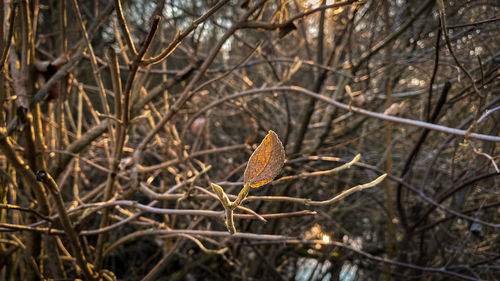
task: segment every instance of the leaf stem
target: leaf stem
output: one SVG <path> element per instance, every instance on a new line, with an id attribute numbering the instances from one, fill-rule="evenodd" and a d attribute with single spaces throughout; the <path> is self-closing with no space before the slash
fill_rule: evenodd
<path id="1" fill-rule="evenodd" d="M 238 195 L 237 199 L 231 204 L 232 208 L 234 209 L 240 205 L 242 205 L 241 204 L 247 196 L 249 192 L 250 188 L 250 184 L 248 183 L 246 183 Z"/>
<path id="2" fill-rule="evenodd" d="M 247 196 L 249 192 L 250 188 L 250 184 L 246 183 L 243 188 L 240 192 L 236 200 L 233 202 L 230 201 L 227 195 L 221 187 L 217 185 L 212 183 L 211 185 L 213 190 L 217 195 L 219 199 L 225 210 L 226 214 L 225 224 L 229 232 L 232 234 L 236 233 L 236 229 L 234 225 L 234 209 L 238 208 L 243 201 Z"/>

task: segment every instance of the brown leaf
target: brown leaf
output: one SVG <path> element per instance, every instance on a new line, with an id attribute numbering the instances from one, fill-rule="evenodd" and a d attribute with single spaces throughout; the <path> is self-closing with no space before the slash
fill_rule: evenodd
<path id="1" fill-rule="evenodd" d="M 278 35 L 279 39 L 281 39 L 283 38 L 291 32 L 297 29 L 296 25 L 292 22 L 291 22 L 280 28 L 278 30 Z"/>
<path id="2" fill-rule="evenodd" d="M 278 175 L 283 165 L 285 158 L 285 154 L 283 145 L 274 131 L 270 130 L 268 134 L 250 157 L 244 173 L 244 183 L 249 185 L 254 188 L 265 184 L 273 180 Z"/>

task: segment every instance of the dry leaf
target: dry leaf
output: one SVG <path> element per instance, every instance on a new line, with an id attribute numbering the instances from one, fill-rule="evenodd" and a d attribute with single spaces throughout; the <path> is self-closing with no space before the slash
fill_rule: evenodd
<path id="1" fill-rule="evenodd" d="M 244 183 L 249 185 L 254 188 L 265 184 L 273 180 L 278 175 L 283 165 L 285 158 L 285 154 L 283 145 L 274 131 L 270 130 L 268 134 L 250 157 L 244 173 Z"/>
<path id="2" fill-rule="evenodd" d="M 193 134 L 197 134 L 201 132 L 206 123 L 206 119 L 203 117 L 197 117 L 193 122 L 190 127 L 190 129 Z"/>
<path id="3" fill-rule="evenodd" d="M 291 77 L 293 75 L 301 68 L 302 64 L 302 60 L 297 56 L 294 58 L 294 62 L 293 64 L 290 68 L 288 76 L 289 75 Z"/>
<path id="4" fill-rule="evenodd" d="M 345 90 L 348 95 L 352 98 L 354 98 L 354 96 L 352 92 L 351 87 L 349 85 L 345 85 Z"/>
<path id="5" fill-rule="evenodd" d="M 393 116 L 398 114 L 400 107 L 399 103 L 393 103 L 392 105 L 385 110 L 383 114 L 386 115 Z"/>
<path id="6" fill-rule="evenodd" d="M 293 31 L 297 29 L 296 25 L 292 22 L 290 22 L 284 26 L 279 28 L 278 31 L 278 35 L 279 39 L 281 39 L 285 37 L 288 34 Z"/>

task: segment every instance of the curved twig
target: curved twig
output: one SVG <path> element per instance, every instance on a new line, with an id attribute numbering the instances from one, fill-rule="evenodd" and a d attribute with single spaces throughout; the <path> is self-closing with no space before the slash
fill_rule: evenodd
<path id="1" fill-rule="evenodd" d="M 442 132 L 459 136 L 466 137 L 473 139 L 496 142 L 500 142 L 500 137 L 475 133 L 471 133 L 467 135 L 467 131 L 421 121 L 404 118 L 393 116 L 385 115 L 381 113 L 366 110 L 345 104 L 298 86 L 279 86 L 275 87 L 271 87 L 258 89 L 253 89 L 237 93 L 215 101 L 201 109 L 193 115 L 187 124 L 188 126 L 199 116 L 209 109 L 226 101 L 250 95 L 261 94 L 271 94 L 277 92 L 294 92 L 303 94 L 317 99 L 345 110 L 387 121 L 419 127 Z"/>

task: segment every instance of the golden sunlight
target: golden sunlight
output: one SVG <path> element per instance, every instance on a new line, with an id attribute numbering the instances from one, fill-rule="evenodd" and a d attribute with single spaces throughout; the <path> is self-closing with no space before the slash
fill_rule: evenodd
<path id="1" fill-rule="evenodd" d="M 323 235 L 322 238 L 323 242 L 326 243 L 330 243 L 330 236 L 326 235 Z"/>

